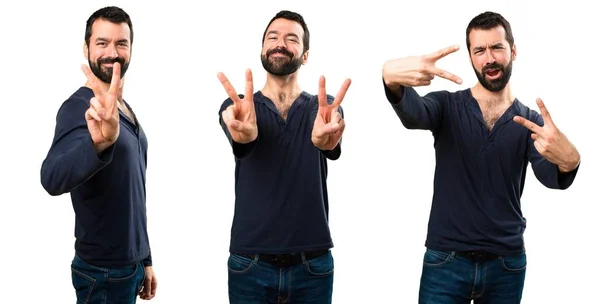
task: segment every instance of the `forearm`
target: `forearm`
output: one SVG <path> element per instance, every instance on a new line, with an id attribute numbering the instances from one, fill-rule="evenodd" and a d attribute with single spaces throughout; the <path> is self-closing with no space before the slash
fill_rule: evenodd
<path id="1" fill-rule="evenodd" d="M 113 151 L 113 146 L 108 147 L 99 154 L 96 151 L 89 134 L 73 138 L 66 138 L 54 144 L 43 163 L 41 170 L 41 182 L 46 191 L 51 195 L 60 195 L 69 192 L 90 178 L 105 166 L 112 161 Z M 67 148 L 60 149 L 64 146 Z"/>
<path id="2" fill-rule="evenodd" d="M 536 155 L 532 161 L 532 169 L 536 177 L 542 184 L 548 188 L 553 189 L 565 190 L 571 186 L 574 181 L 578 171 L 579 165 L 567 172 L 563 172 L 558 165 L 550 162 L 545 159 L 539 155 Z"/>
<path id="3" fill-rule="evenodd" d="M 245 157 L 249 155 L 254 149 L 258 141 L 258 137 L 254 140 L 248 143 L 239 143 L 234 140 L 229 131 L 223 119 L 220 119 L 220 124 L 232 148 L 234 156 L 240 159 Z"/>
<path id="4" fill-rule="evenodd" d="M 404 126 L 408 129 L 413 129 L 432 130 L 439 122 L 441 115 L 442 108 L 438 99 L 428 98 L 421 97 L 412 87 L 406 87 L 399 85 L 389 85 L 384 82 L 384 90 L 388 101 L 391 105 Z"/>
<path id="5" fill-rule="evenodd" d="M 578 151 L 575 146 L 568 142 L 569 149 L 568 147 L 567 152 L 566 154 L 565 152 L 565 157 L 562 157 L 558 164 L 557 164 L 559 169 L 561 173 L 567 173 L 572 171 L 579 167 L 580 161 L 580 155 Z"/>
<path id="6" fill-rule="evenodd" d="M 330 150 L 323 150 L 319 149 L 321 152 L 327 159 L 332 160 L 338 160 L 341 155 L 341 140 L 336 146 L 334 149 Z"/>
<path id="7" fill-rule="evenodd" d="M 142 261 L 143 265 L 147 267 L 148 266 L 152 266 L 152 257 L 151 252 L 150 250 L 148 257 L 146 258 Z"/>

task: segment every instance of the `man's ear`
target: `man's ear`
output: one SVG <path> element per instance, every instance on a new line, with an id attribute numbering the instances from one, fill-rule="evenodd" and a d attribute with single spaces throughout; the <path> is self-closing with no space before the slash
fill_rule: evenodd
<path id="1" fill-rule="evenodd" d="M 513 44 L 512 48 L 511 49 L 512 61 L 516 60 L 517 54 L 516 44 Z"/>
<path id="2" fill-rule="evenodd" d="M 307 50 L 302 56 L 302 65 L 306 64 L 308 59 L 309 51 Z"/>

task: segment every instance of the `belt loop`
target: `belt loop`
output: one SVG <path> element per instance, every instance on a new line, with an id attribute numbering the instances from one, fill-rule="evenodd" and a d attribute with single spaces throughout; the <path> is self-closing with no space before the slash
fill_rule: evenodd
<path id="1" fill-rule="evenodd" d="M 255 254 L 255 256 L 253 260 L 253 262 L 256 266 L 258 264 L 259 258 L 259 254 Z"/>
<path id="2" fill-rule="evenodd" d="M 299 254 L 301 254 L 301 260 L 303 264 L 306 264 L 306 259 L 305 252 L 303 251 Z"/>
<path id="3" fill-rule="evenodd" d="M 456 251 L 451 251 L 450 256 L 450 258 L 454 258 L 456 255 Z"/>

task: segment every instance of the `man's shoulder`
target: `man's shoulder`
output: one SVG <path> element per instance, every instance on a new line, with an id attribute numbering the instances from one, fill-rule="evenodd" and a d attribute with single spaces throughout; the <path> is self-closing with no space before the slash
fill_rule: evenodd
<path id="1" fill-rule="evenodd" d="M 543 121 L 541 116 L 540 113 L 521 102 L 518 98 L 515 98 L 514 103 L 516 114 L 525 118 L 531 121 L 536 122 L 539 124 L 542 123 L 543 125 Z"/>
<path id="2" fill-rule="evenodd" d="M 82 86 L 72 93 L 68 98 L 64 100 L 59 108 L 59 113 L 64 112 L 68 112 L 77 111 L 82 109 L 85 111 L 89 108 L 90 100 L 94 95 L 91 89 L 86 87 Z"/>

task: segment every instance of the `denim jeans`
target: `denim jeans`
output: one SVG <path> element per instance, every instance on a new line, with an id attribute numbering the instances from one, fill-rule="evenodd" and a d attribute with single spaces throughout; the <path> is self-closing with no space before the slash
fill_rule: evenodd
<path id="1" fill-rule="evenodd" d="M 228 278 L 229 298 L 230 304 L 251 304 L 280 303 L 299 304 L 303 303 L 318 304 L 330 304 L 332 299 L 334 263 L 331 251 L 324 255 L 308 260 L 302 254 L 302 264 L 283 268 L 279 268 L 268 263 L 260 261 L 258 255 L 252 259 L 231 253 L 228 260 Z"/>
<path id="2" fill-rule="evenodd" d="M 457 256 L 455 252 L 445 252 L 427 249 L 424 256 L 422 274 L 420 283 L 419 304 L 456 304 L 469 303 L 473 300 L 474 304 L 520 304 L 524 284 L 527 260 L 525 253 L 508 256 L 502 256 L 493 260 L 475 262 L 465 257 Z"/>
<path id="3" fill-rule="evenodd" d="M 141 262 L 137 264 L 122 268 L 114 269 L 94 266 L 84 261 L 76 255 L 73 260 L 71 265 L 73 286 L 76 292 L 77 304 L 125 304 L 136 303 L 137 296 L 142 288 L 145 276 L 144 267 Z"/>

